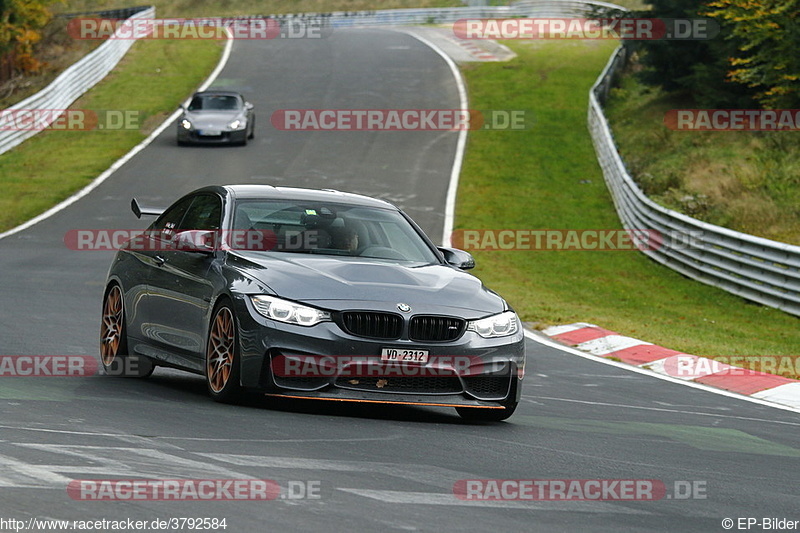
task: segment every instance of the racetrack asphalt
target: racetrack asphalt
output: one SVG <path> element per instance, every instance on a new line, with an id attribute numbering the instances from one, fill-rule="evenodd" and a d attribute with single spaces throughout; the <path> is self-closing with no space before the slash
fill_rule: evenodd
<path id="1" fill-rule="evenodd" d="M 229 531 L 721 531 L 723 518 L 772 517 L 800 520 L 796 492 L 800 460 L 800 419 L 798 414 L 690 388 L 578 357 L 528 339 L 528 372 L 521 406 L 509 422 L 493 424 L 466 424 L 450 409 L 395 406 L 346 405 L 321 402 L 253 401 L 243 406 L 219 405 L 206 398 L 204 378 L 161 368 L 147 381 L 124 380 L 105 377 L 0 377 L 0 518 L 50 517 L 70 520 L 187 517 L 226 517 Z M 142 229 L 148 221 L 135 219 L 128 208 L 132 195 L 149 205 L 165 205 L 184 193 L 206 184 L 249 183 L 333 188 L 385 198 L 401 206 L 437 241 L 444 223 L 443 206 L 456 144 L 454 132 L 280 132 L 268 126 L 274 109 L 327 108 L 457 108 L 459 103 L 452 75 L 441 57 L 408 34 L 374 29 L 338 30 L 327 40 L 239 41 L 215 85 L 241 91 L 257 106 L 257 137 L 246 147 L 177 147 L 172 126 L 88 196 L 34 227 L 0 240 L 0 355 L 97 355 L 102 288 L 113 252 L 71 251 L 64 246 L 64 233 L 72 229 Z M 160 502 L 154 501 L 75 501 L 65 491 L 71 479 L 273 479 L 283 487 L 318 481 L 320 498 L 255 501 Z M 655 501 L 534 501 L 464 502 L 453 495 L 453 484 L 464 479 L 602 480 L 609 479 L 659 480 L 671 496 Z M 682 499 L 686 486 L 695 489 Z"/>

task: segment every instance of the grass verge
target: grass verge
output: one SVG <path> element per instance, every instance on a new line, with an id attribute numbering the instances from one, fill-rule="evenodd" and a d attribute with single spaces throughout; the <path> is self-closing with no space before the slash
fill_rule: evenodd
<path id="1" fill-rule="evenodd" d="M 606 106 L 606 112 L 621 154 L 631 174 L 648 196 L 662 205 L 710 223 L 774 240 L 800 245 L 800 131 L 750 132 L 672 131 L 664 125 L 664 114 L 671 109 L 691 109 L 697 107 L 689 95 L 670 94 L 642 84 L 629 74 L 622 78 L 621 86 L 613 90 Z"/>
<path id="2" fill-rule="evenodd" d="M 88 184 L 157 127 L 211 72 L 219 59 L 224 43 L 220 41 L 152 41 L 138 41 L 110 75 L 72 105 L 72 109 L 103 110 L 137 110 L 139 129 L 72 131 L 43 131 L 14 149 L 0 156 L 0 186 L 4 192 L 0 199 L 0 232 L 9 229 L 43 212 Z"/>
<path id="3" fill-rule="evenodd" d="M 532 110 L 535 127 L 524 131 L 477 131 L 470 134 L 457 200 L 456 229 L 615 229 L 621 227 L 598 165 L 586 125 L 588 91 L 613 50 L 615 43 L 592 41 L 506 42 L 519 56 L 508 63 L 486 63 L 464 67 L 472 109 Z M 474 251 L 478 265 L 475 271 L 489 286 L 506 296 L 524 320 L 543 325 L 588 321 L 625 334 L 689 353 L 707 356 L 796 354 L 800 339 L 797 319 L 775 309 L 754 305 L 725 292 L 688 279 L 652 261 L 638 251 Z"/>

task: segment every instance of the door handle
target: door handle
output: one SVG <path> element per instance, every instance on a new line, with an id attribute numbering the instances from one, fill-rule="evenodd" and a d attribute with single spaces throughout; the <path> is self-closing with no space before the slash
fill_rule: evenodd
<path id="1" fill-rule="evenodd" d="M 166 261 L 167 260 L 163 257 L 159 255 L 155 255 L 157 256 L 154 256 L 154 260 L 157 266 L 162 266 Z"/>

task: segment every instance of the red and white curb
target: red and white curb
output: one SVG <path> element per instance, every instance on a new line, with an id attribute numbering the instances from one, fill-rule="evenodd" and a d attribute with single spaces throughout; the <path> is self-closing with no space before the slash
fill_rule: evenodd
<path id="1" fill-rule="evenodd" d="M 708 386 L 795 408 L 800 410 L 800 381 L 754 370 L 739 368 L 710 359 L 683 353 L 630 337 L 587 323 L 576 323 L 551 327 L 542 331 L 545 335 L 562 343 L 596 356 L 613 359 L 667 376 Z"/>
<path id="2" fill-rule="evenodd" d="M 472 56 L 478 60 L 483 61 L 502 61 L 496 55 L 478 46 L 473 42 L 460 39 L 452 36 L 450 39 L 466 51 Z"/>

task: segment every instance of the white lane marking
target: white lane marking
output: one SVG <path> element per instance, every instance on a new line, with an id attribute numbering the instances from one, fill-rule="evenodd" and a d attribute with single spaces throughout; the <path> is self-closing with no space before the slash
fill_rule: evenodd
<path id="1" fill-rule="evenodd" d="M 636 514 L 652 514 L 645 511 L 636 510 L 625 506 L 597 501 L 588 502 L 584 501 L 496 501 L 462 500 L 452 494 L 442 493 L 412 492 L 403 491 L 338 488 L 337 490 L 380 501 L 384 503 L 422 505 L 444 505 L 478 507 L 525 509 L 543 511 L 555 511 L 601 513 Z"/>
<path id="2" fill-rule="evenodd" d="M 107 437 L 132 437 L 135 435 L 131 435 L 112 433 L 90 432 L 86 431 L 64 430 L 45 428 L 35 428 L 18 426 L 4 425 L 0 425 L 0 429 L 26 431 L 48 433 L 74 435 L 81 435 Z"/>
<path id="3" fill-rule="evenodd" d="M 564 325 L 551 326 L 541 331 L 545 334 L 552 337 L 558 335 L 575 331 L 581 329 L 590 328 L 594 328 L 599 327 L 593 324 L 581 322 L 576 323 Z"/>
<path id="4" fill-rule="evenodd" d="M 792 412 L 800 413 L 800 408 L 776 403 L 715 388 L 694 382 L 681 380 L 670 376 L 659 374 L 648 370 L 588 354 L 544 337 L 526 329 L 524 333 L 527 338 L 540 344 L 598 363 L 612 366 L 658 379 L 702 390 L 711 393 L 736 399 Z"/>
<path id="5" fill-rule="evenodd" d="M 405 464 L 347 460 L 334 460 L 290 457 L 280 456 L 263 456 L 205 453 L 199 453 L 195 455 L 204 456 L 217 461 L 229 463 L 236 466 L 271 468 L 306 469 L 318 471 L 333 471 L 366 472 L 404 479 L 451 490 L 454 483 L 461 479 L 471 479 L 475 477 L 473 473 L 458 471 L 427 464 Z"/>
<path id="6" fill-rule="evenodd" d="M 11 487 L 24 488 L 48 486 L 66 486 L 72 478 L 64 476 L 53 471 L 50 465 L 31 464 L 8 456 L 0 455 L 0 487 Z"/>
<path id="7" fill-rule="evenodd" d="M 296 443 L 327 442 L 332 443 L 341 442 L 345 443 L 356 442 L 365 442 L 386 441 L 395 440 L 401 437 L 401 434 L 396 436 L 392 436 L 368 438 L 333 438 L 311 439 L 245 439 L 215 438 L 168 436 L 151 437 L 154 440 L 171 440 L 190 441 L 213 442 L 230 442 L 253 443 Z"/>
<path id="8" fill-rule="evenodd" d="M 77 476 L 113 476 L 127 479 L 134 478 L 159 479 L 168 478 L 190 478 L 195 477 L 206 478 L 249 479 L 255 477 L 205 460 L 197 460 L 168 453 L 152 448 L 141 448 L 25 443 L 18 443 L 13 446 L 54 454 L 68 464 L 32 464 L 23 460 L 0 455 L 0 486 L 22 488 L 65 488 L 70 481 Z"/>
<path id="9" fill-rule="evenodd" d="M 115 162 L 88 185 L 68 198 L 41 214 L 15 227 L 0 234 L 1 239 L 25 230 L 63 210 L 87 195 L 99 186 L 114 173 L 137 154 L 145 148 L 175 120 L 181 115 L 181 109 L 174 112 L 144 140 Z M 200 91 L 204 90 L 212 84 L 226 64 L 230 55 L 233 39 L 229 38 L 219 62 L 213 72 L 198 89 Z"/>
<path id="10" fill-rule="evenodd" d="M 607 336 L 580 343 L 576 347 L 577 349 L 588 352 L 595 355 L 604 355 L 619 351 L 628 348 L 641 345 L 651 345 L 653 344 L 641 340 L 625 336 L 617 335 L 609 335 Z"/>
<path id="11" fill-rule="evenodd" d="M 457 146 L 452 168 L 446 197 L 444 227 L 441 242 L 443 246 L 450 246 L 454 222 L 456 198 L 460 173 L 463 162 L 468 129 L 461 129 L 458 135 Z M 456 81 L 461 110 L 466 112 L 469 108 L 466 87 L 459 69 L 453 60 L 438 45 L 410 30 L 394 29 L 390 31 L 398 31 L 411 36 L 426 45 L 444 59 Z"/>
<path id="12" fill-rule="evenodd" d="M 327 438 L 321 439 L 247 439 L 225 438 L 215 438 L 168 436 L 142 437 L 137 435 L 117 433 L 109 433 L 69 430 L 63 430 L 44 428 L 35 428 L 19 426 L 5 425 L 0 425 L 1 429 L 36 432 L 60 434 L 119 438 L 124 440 L 129 439 L 142 439 L 151 440 L 155 442 L 163 440 L 195 441 L 206 442 L 229 442 L 252 443 L 273 443 L 312 442 L 349 442 L 382 441 L 393 440 L 397 438 L 393 436 L 366 438 L 356 438 L 334 439 Z"/>

